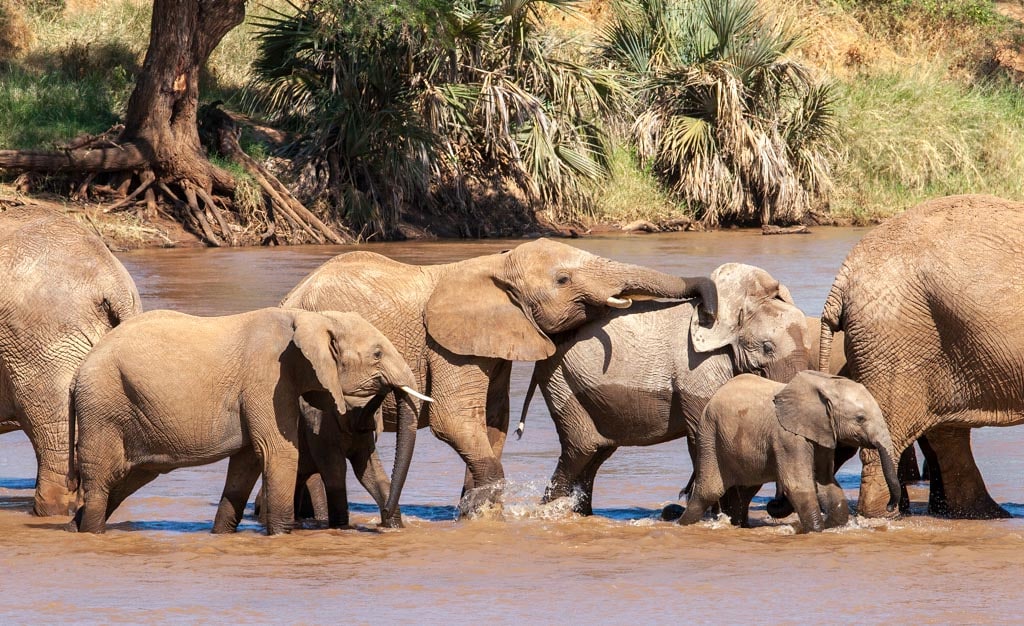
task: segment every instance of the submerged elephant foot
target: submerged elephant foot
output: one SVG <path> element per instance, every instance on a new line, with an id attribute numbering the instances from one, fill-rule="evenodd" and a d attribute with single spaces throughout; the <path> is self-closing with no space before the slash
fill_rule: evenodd
<path id="1" fill-rule="evenodd" d="M 684 507 L 676 503 L 675 503 L 664 506 L 661 512 L 661 520 L 666 521 L 675 521 L 681 518 L 685 511 Z"/>
<path id="2" fill-rule="evenodd" d="M 781 519 L 792 515 L 795 511 L 789 500 L 783 496 L 779 496 L 769 501 L 766 506 L 766 511 L 770 517 L 777 519 Z"/>
<path id="3" fill-rule="evenodd" d="M 77 503 L 76 494 L 70 491 L 62 484 L 57 484 L 44 480 L 40 480 L 36 490 L 32 514 L 42 517 L 61 516 L 67 516 L 73 514 Z"/>
<path id="4" fill-rule="evenodd" d="M 459 518 L 484 519 L 503 519 L 502 488 L 499 484 L 493 484 L 471 489 L 465 492 L 459 504 Z"/>
<path id="5" fill-rule="evenodd" d="M 930 494 L 928 512 L 933 515 L 953 519 L 1003 519 L 1013 517 L 1010 513 L 992 499 L 988 494 L 984 493 L 966 502 L 952 503 L 942 493 L 933 499 Z"/>

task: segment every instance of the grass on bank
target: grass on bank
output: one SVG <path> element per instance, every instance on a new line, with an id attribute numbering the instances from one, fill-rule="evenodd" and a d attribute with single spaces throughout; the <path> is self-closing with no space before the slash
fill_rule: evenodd
<path id="1" fill-rule="evenodd" d="M 1024 200 L 1024 94 L 1017 85 L 999 81 L 966 86 L 945 78 L 939 69 L 915 67 L 904 72 L 858 77 L 844 84 L 839 115 L 845 138 L 831 208 L 833 214 L 861 222 L 892 216 L 930 197 L 962 193 L 988 193 L 1016 200 Z"/>
<path id="2" fill-rule="evenodd" d="M 1020 86 L 998 78 L 981 76 L 986 52 L 998 40 L 1023 52 L 1019 28 L 990 18 L 991 2 L 970 0 L 969 4 L 926 0 L 819 0 L 800 3 L 801 20 L 820 27 L 813 38 L 817 46 L 806 57 L 833 71 L 840 90 L 838 121 L 845 135 L 830 207 L 834 214 L 864 222 L 892 215 L 929 197 L 962 192 L 990 193 L 1024 201 L 1024 99 Z M 6 63 L 0 58 L 0 148 L 47 148 L 83 133 L 104 131 L 122 115 L 147 43 L 152 1 L 55 0 L 50 4 L 68 6 L 63 10 L 22 12 L 32 36 L 17 38 L 28 48 Z M 656 220 L 687 215 L 686 206 L 672 198 L 624 147 L 613 156 L 613 178 L 603 189 L 593 210 L 573 216 L 579 222 L 625 222 L 640 219 Z M 213 54 L 203 85 L 203 98 L 231 101 L 249 77 L 249 61 L 256 56 L 249 22 L 231 31 Z M 249 5 L 249 14 L 262 10 L 263 2 Z M 943 15 L 943 7 L 957 9 L 958 15 Z M 964 19 L 968 13 L 985 19 Z"/>

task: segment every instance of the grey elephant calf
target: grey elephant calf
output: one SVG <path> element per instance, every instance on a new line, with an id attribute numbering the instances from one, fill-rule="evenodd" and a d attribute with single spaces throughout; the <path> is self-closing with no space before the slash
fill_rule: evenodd
<path id="1" fill-rule="evenodd" d="M 738 376 L 720 388 L 708 403 L 696 428 L 696 473 L 692 493 L 679 524 L 691 524 L 700 520 L 709 506 L 718 501 L 735 524 L 747 527 L 749 503 L 764 483 L 776 481 L 793 504 L 804 530 L 818 532 L 824 528 L 844 525 L 848 521 L 849 511 L 845 496 L 834 477 L 834 453 L 837 443 L 873 448 L 879 452 L 890 493 L 889 510 L 893 509 L 899 500 L 900 486 L 891 453 L 892 442 L 878 404 L 862 385 L 841 377 L 810 371 L 799 372 L 786 386 L 748 373 Z"/>
<path id="2" fill-rule="evenodd" d="M 300 397 L 329 409 L 336 405 L 342 412 L 379 403 L 382 396 L 394 391 L 399 406 L 397 448 L 393 478 L 382 519 L 386 521 L 397 515 L 398 501 L 412 454 L 419 411 L 411 370 L 388 339 L 355 313 L 319 313 L 292 309 L 270 308 L 233 316 L 202 318 L 169 311 L 155 311 L 134 317 L 105 336 L 83 362 L 75 384 L 71 439 L 78 428 L 78 465 L 85 500 L 68 529 L 101 533 L 110 515 L 125 498 L 164 472 L 180 467 L 208 464 L 230 456 L 226 482 L 212 531 L 234 532 L 257 478 L 262 472 L 267 493 L 267 531 L 271 534 L 290 531 L 294 516 L 292 508 L 297 469 Z M 77 478 L 73 453 L 71 479 Z"/>

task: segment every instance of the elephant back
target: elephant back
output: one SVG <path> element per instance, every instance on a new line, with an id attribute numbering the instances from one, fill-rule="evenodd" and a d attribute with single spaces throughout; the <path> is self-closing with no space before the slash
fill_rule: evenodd
<path id="1" fill-rule="evenodd" d="M 6 337 L 19 337 L 18 341 L 5 341 L 0 336 L 0 354 L 25 380 L 30 380 L 55 362 L 66 362 L 74 354 L 81 358 L 111 328 L 141 312 L 141 300 L 131 276 L 100 239 L 73 220 L 52 211 L 28 207 L 15 207 L 0 214 L 0 273 L 4 281 L 0 294 L 0 333 Z M 53 354 L 39 354 L 40 346 Z"/>
<path id="2" fill-rule="evenodd" d="M 325 263 L 308 275 L 283 298 L 281 306 L 319 312 L 328 311 L 357 312 L 387 337 L 413 370 L 418 388 L 426 389 L 426 331 L 423 319 L 423 311 L 437 278 L 430 268 L 401 263 L 375 253 L 359 251 L 339 255 Z"/>

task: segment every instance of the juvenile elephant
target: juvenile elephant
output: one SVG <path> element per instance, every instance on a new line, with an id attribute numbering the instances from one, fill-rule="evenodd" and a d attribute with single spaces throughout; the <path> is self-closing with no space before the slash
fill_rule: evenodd
<path id="1" fill-rule="evenodd" d="M 717 299 L 714 284 L 706 278 L 679 278 L 641 267 L 615 262 L 558 242 L 543 239 L 522 244 L 507 252 L 442 265 L 426 266 L 406 265 L 370 252 L 352 252 L 333 258 L 304 279 L 284 298 L 281 305 L 312 310 L 357 311 L 387 335 L 413 368 L 418 385 L 438 401 L 420 416 L 420 427 L 429 426 L 434 434 L 454 448 L 467 465 L 460 511 L 463 515 L 497 499 L 504 474 L 500 460 L 509 421 L 509 380 L 512 360 L 537 361 L 548 357 L 556 351 L 552 336 L 577 328 L 607 310 L 629 307 L 633 300 L 655 298 L 699 298 L 709 318 L 715 316 Z M 395 429 L 394 406 L 388 401 L 384 406 L 385 429 Z"/>
<path id="2" fill-rule="evenodd" d="M 889 489 L 888 510 L 892 510 L 900 498 L 900 486 L 891 452 L 891 441 L 880 407 L 863 386 L 848 379 L 812 371 L 799 373 L 786 385 L 744 373 L 723 385 L 709 401 L 696 427 L 696 479 L 680 524 L 691 524 L 700 520 L 708 507 L 721 500 L 722 510 L 732 518 L 733 523 L 747 527 L 750 501 L 766 482 L 777 481 L 795 508 L 804 531 L 818 532 L 825 528 L 845 525 L 849 517 L 849 507 L 844 494 L 834 477 L 834 456 L 837 443 L 877 449 Z"/>
<path id="3" fill-rule="evenodd" d="M 67 515 L 75 497 L 67 488 L 69 393 L 77 368 L 93 345 L 112 328 L 141 311 L 140 298 L 131 276 L 98 238 L 67 217 L 45 210 L 27 207 L 11 207 L 0 213 L 0 394 L 0 433 L 23 428 L 32 445 L 37 459 L 37 477 L 33 511 L 37 516 Z"/>
<path id="4" fill-rule="evenodd" d="M 693 304 L 643 303 L 632 308 L 629 314 L 610 312 L 570 333 L 560 335 L 555 355 L 537 364 L 524 406 L 524 419 L 535 385 L 540 386 L 560 439 L 561 455 L 544 498 L 544 502 L 579 492 L 576 511 L 587 516 L 592 513 L 593 483 L 599 467 L 621 446 L 647 446 L 683 437 L 691 432 L 705 405 L 717 389 L 739 372 L 754 372 L 785 382 L 807 365 L 804 336 L 805 316 L 794 304 L 788 290 L 763 269 L 731 262 L 716 269 L 712 275 L 718 294 L 718 317 L 712 325 Z"/>
<path id="5" fill-rule="evenodd" d="M 1024 278 L 1019 269 L 1024 263 L 1024 204 L 990 196 L 966 195 L 941 198 L 923 203 L 869 232 L 848 254 L 831 288 L 822 314 L 821 363 L 831 360 L 833 332 L 844 331 L 849 375 L 867 388 L 882 407 L 897 453 L 923 434 L 927 434 L 926 456 L 931 476 L 929 512 L 955 517 L 986 518 L 1010 516 L 989 495 L 970 449 L 970 428 L 985 426 L 1006 426 L 1024 423 L 1024 328 L 1020 322 L 1020 304 L 1024 299 Z M 883 515 L 886 490 L 877 454 L 862 450 L 863 471 L 858 509 L 864 515 Z"/>
<path id="6" fill-rule="evenodd" d="M 271 308 L 232 316 L 202 318 L 169 311 L 155 311 L 137 316 L 108 334 L 82 363 L 73 393 L 79 436 L 77 450 L 84 501 L 72 523 L 72 529 L 102 533 L 107 519 L 126 497 L 164 472 L 180 467 L 208 464 L 230 456 L 224 491 L 216 515 L 213 532 L 234 532 L 256 480 L 262 472 L 266 489 L 267 533 L 289 532 L 294 517 L 292 509 L 298 459 L 299 398 L 322 404 L 326 395 L 343 410 L 378 406 L 383 395 L 393 391 L 399 400 L 399 425 L 393 480 L 382 514 L 383 523 L 398 521 L 398 501 L 415 443 L 417 406 L 413 373 L 388 340 L 358 315 Z"/>

